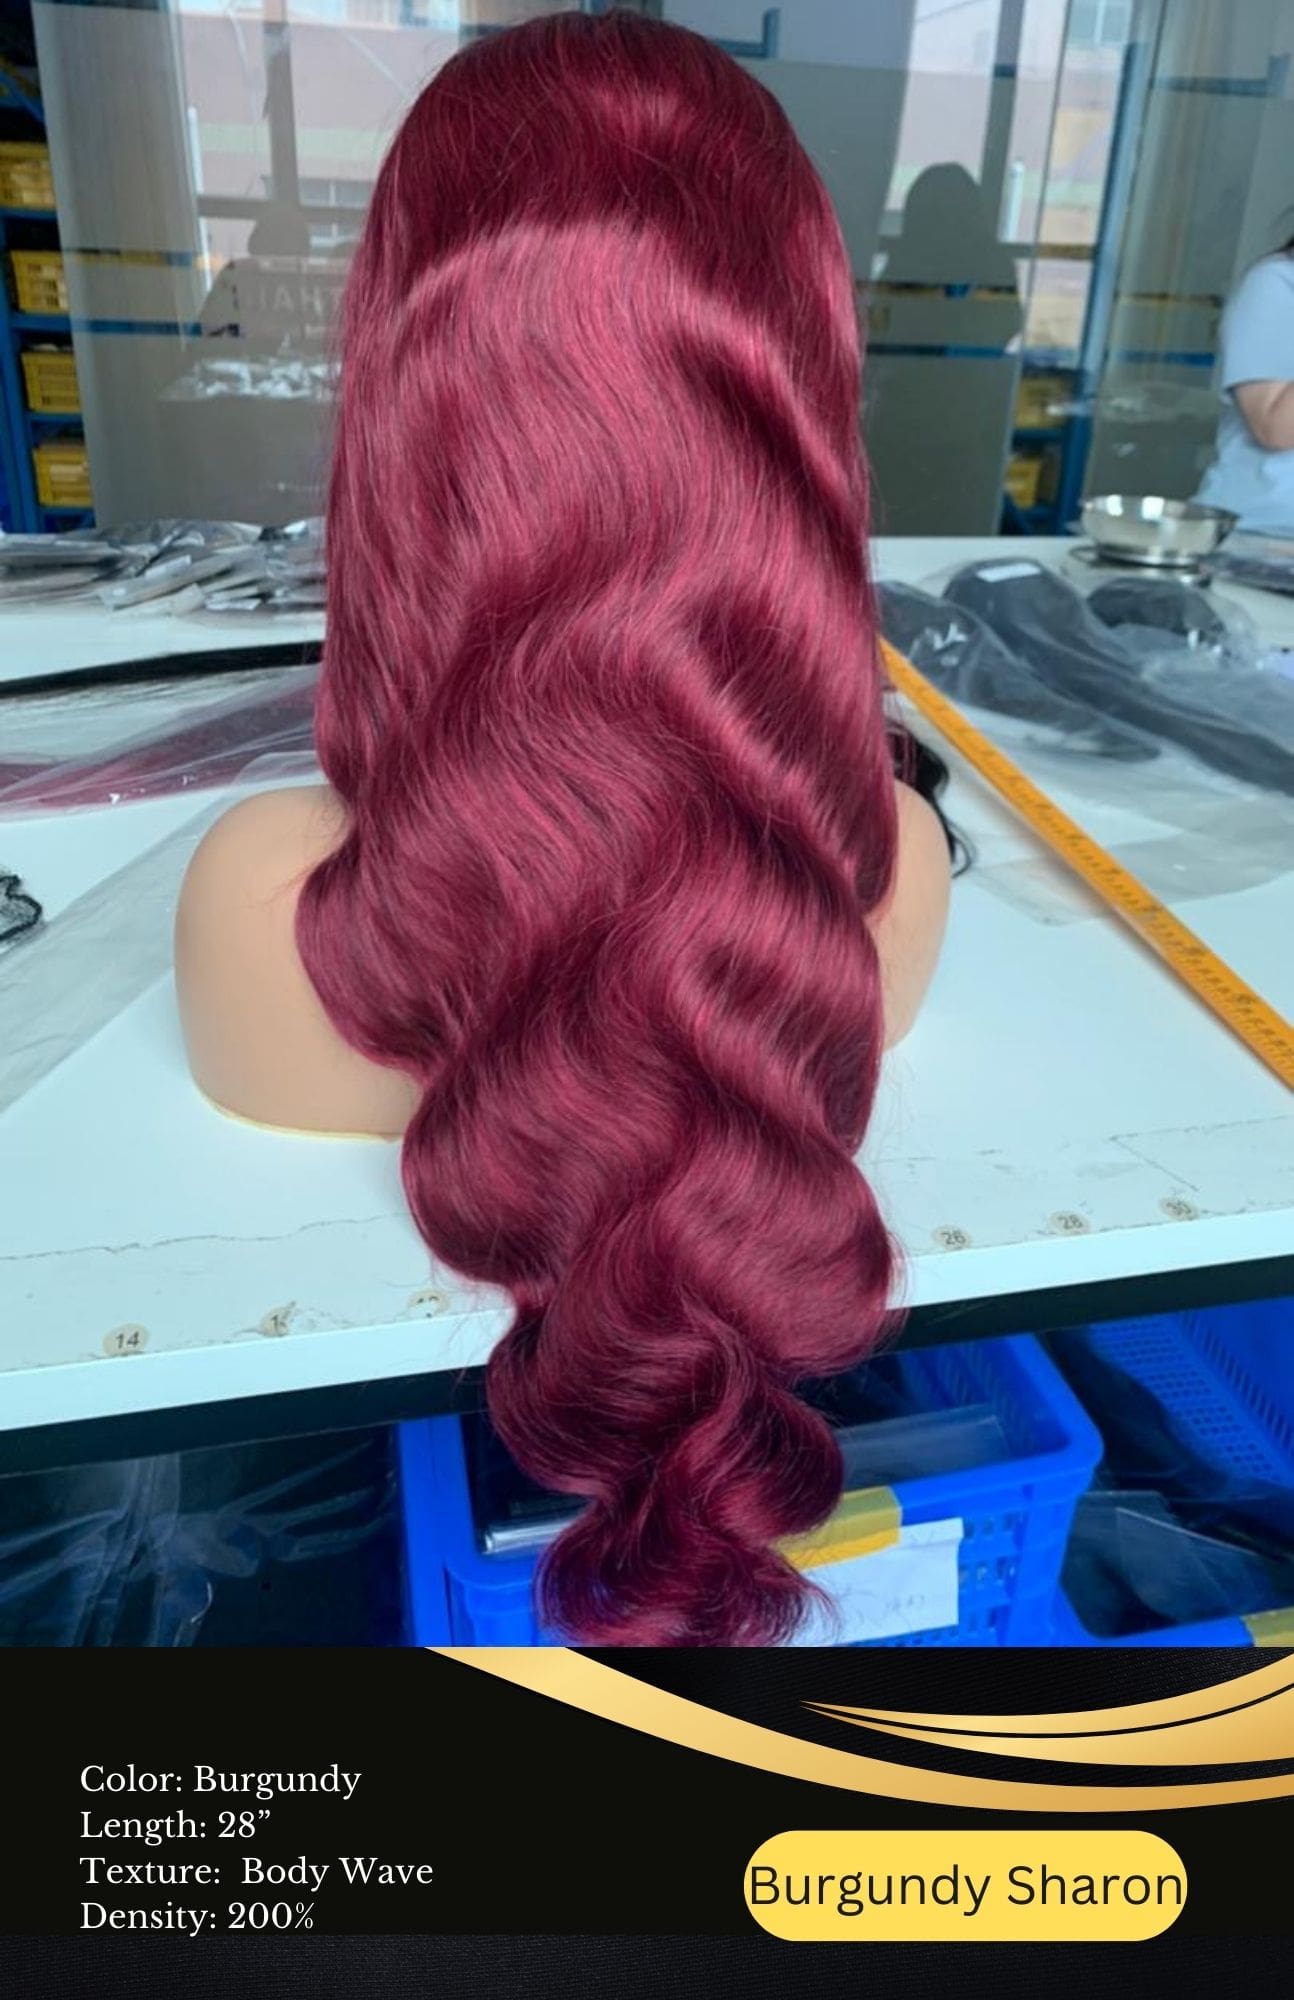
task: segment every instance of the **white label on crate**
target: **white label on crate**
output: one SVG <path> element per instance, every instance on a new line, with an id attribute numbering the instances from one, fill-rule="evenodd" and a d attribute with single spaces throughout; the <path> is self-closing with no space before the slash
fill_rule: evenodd
<path id="1" fill-rule="evenodd" d="M 834 1616 L 815 1608 L 794 1643 L 801 1646 L 828 1645 L 894 1637 L 956 1625 L 959 1616 L 958 1557 L 964 1526 L 960 1518 L 902 1527 L 897 1543 L 876 1552 L 815 1568 L 807 1572 L 833 1599 Z"/>
<path id="2" fill-rule="evenodd" d="M 983 568 L 977 572 L 980 580 L 992 583 L 1000 583 L 1025 577 L 1037 576 L 1040 572 L 1039 564 L 1031 561 L 1019 561 L 1011 563 L 1005 563 Z"/>

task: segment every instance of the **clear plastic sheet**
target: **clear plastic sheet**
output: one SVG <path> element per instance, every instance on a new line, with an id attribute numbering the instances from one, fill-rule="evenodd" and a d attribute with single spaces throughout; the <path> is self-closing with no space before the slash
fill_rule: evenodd
<path id="1" fill-rule="evenodd" d="M 878 589 L 884 637 L 952 700 L 1032 723 L 1038 745 L 1062 754 L 1141 763 L 1158 756 L 1158 746 L 1149 736 L 1109 721 L 1086 701 L 1069 697 L 1049 684 L 1024 655 L 1008 646 L 978 614 L 911 586 L 888 582 Z"/>
<path id="2" fill-rule="evenodd" d="M 249 654 L 239 647 L 226 653 L 183 655 L 185 666 L 192 659 L 196 671 L 133 680 L 117 680 L 116 670 L 98 670 L 83 680 L 55 678 L 55 685 L 47 687 L 42 676 L 30 693 L 23 683 L 0 683 L 0 765 L 36 769 L 113 756 L 133 743 L 166 733 L 214 706 L 256 700 L 275 685 L 280 674 L 311 664 L 305 648 L 286 648 L 286 663 L 270 673 L 243 663 L 260 659 L 260 648 Z M 152 672 L 153 660 L 140 662 L 140 672 Z M 211 671 L 202 671 L 198 663 L 211 659 Z M 132 672 L 131 662 L 121 664 L 122 675 Z"/>
<path id="3" fill-rule="evenodd" d="M 186 868 L 207 827 L 235 798 L 252 789 L 300 781 L 314 774 L 313 756 L 263 759 L 239 773 L 238 787 L 221 795 L 183 825 L 89 889 L 6 955 L 0 980 L 0 1112 L 15 1101 L 171 970 L 174 909 Z"/>
<path id="4" fill-rule="evenodd" d="M 243 1585 L 259 1588 L 285 1567 L 319 1565 L 311 1595 L 320 1606 L 330 1603 L 337 1564 L 392 1528 L 393 1488 L 389 1450 L 375 1469 L 372 1448 L 350 1439 L 318 1441 L 303 1464 L 301 1447 L 238 1447 L 0 1479 L 0 1645 L 176 1647 L 199 1643 L 213 1609 Z M 301 759 L 270 759 L 240 771 L 236 793 L 223 792 L 181 826 L 81 896 L 7 956 L 0 977 L 0 1112 L 105 1026 L 170 968 L 173 907 L 188 860 L 213 819 L 247 789 L 302 777 Z M 372 1633 L 358 1621 L 354 1630 L 327 1634 L 330 1640 L 368 1641 Z M 289 1454 L 283 1469 L 266 1466 L 266 1452 Z"/>
<path id="5" fill-rule="evenodd" d="M 177 612 L 255 610 L 264 613 L 317 611 L 324 606 L 323 522 L 314 516 L 280 528 L 260 528 L 230 521 L 159 520 L 73 535 L 0 536 L 0 606 L 96 599 L 110 610 Z"/>
<path id="6" fill-rule="evenodd" d="M 1294 756 L 1294 682 L 1260 641 L 1256 627 L 1240 607 L 1186 584 L 1143 577 L 1101 584 L 1086 600 L 1090 610 L 1116 633 L 1138 666 L 1146 691 L 1166 704 L 1182 703 L 1190 713 L 1204 713 Z"/>
<path id="7" fill-rule="evenodd" d="M 174 908 L 188 863 L 220 806 L 216 805 L 97 884 L 6 956 L 0 978 L 0 1113 L 25 1094 L 167 973 L 171 964 Z"/>
<path id="8" fill-rule="evenodd" d="M 0 530 L 0 608 L 10 604 L 21 605 L 89 596 L 110 579 L 126 573 L 144 559 L 143 552 L 132 550 L 107 537 L 96 534 L 11 535 Z"/>
<path id="9" fill-rule="evenodd" d="M 1159 1398 L 1079 1335 L 1065 1334 L 1050 1339 L 1051 1356 L 1097 1422 L 1107 1447 L 1097 1481 L 1078 1506 L 1067 1554 L 1063 1585 L 1073 1608 L 1092 1635 L 1109 1639 L 1214 1618 L 1246 1615 L 1294 1602 L 1294 1486 L 1234 1462 L 1225 1465 L 1196 1451 Z M 1288 1345 L 1290 1329 L 1272 1324 L 1244 1330 L 1249 1363 L 1260 1362 L 1259 1346 Z"/>
<path id="10" fill-rule="evenodd" d="M 324 1582 L 342 1561 L 393 1530 L 397 1502 L 387 1435 L 363 1433 L 337 1440 L 324 1437 L 291 1447 L 231 1447 L 5 1479 L 0 1486 L 0 1646 L 187 1646 L 195 1643 L 222 1588 L 261 1579 L 286 1566 L 320 1565 L 316 1600 L 325 1601 Z M 369 1631 L 324 1631 L 326 1611 L 300 1639 L 368 1641 Z"/>
<path id="11" fill-rule="evenodd" d="M 1214 567 L 1231 581 L 1276 594 L 1294 594 L 1294 540 L 1241 530 L 1232 533 L 1214 559 Z"/>
<path id="12" fill-rule="evenodd" d="M 1085 1495 L 1077 1507 L 1063 1573 L 1063 1586 L 1072 1607 L 1093 1637 L 1112 1639 L 1204 1621 L 1250 1615 L 1294 1602 L 1294 1552 L 1246 1544 L 1232 1536 L 1190 1527 L 1155 1494 L 1097 1490 Z"/>
<path id="13" fill-rule="evenodd" d="M 1153 1495 L 1173 1510 L 1174 1516 L 1195 1529 L 1238 1531 L 1275 1551 L 1294 1553 L 1294 1485 L 1255 1472 L 1228 1468 L 1194 1450 L 1159 1399 L 1133 1377 L 1079 1337 L 1067 1335 L 1054 1337 L 1049 1344 L 1052 1358 L 1100 1427 L 1106 1446 L 1102 1483 Z M 1290 1329 L 1283 1328 L 1258 1337 L 1290 1344 Z M 1279 1358 L 1282 1373 L 1287 1364 L 1284 1351 Z"/>
<path id="14" fill-rule="evenodd" d="M 178 1516 L 179 1480 L 178 1459 L 162 1458 L 9 1478 L 0 1483 L 0 1646 L 97 1646 L 120 1642 L 167 1648 L 191 1644 L 211 1599 L 206 1579 L 178 1556 L 171 1543 Z"/>
<path id="15" fill-rule="evenodd" d="M 0 821 L 181 793 L 221 793 L 185 826 L 92 888 L 52 921 L 43 921 L 42 886 L 0 865 L 0 1109 L 11 1103 L 169 970 L 174 905 L 185 869 L 204 832 L 235 792 L 316 778 L 312 722 L 317 667 L 175 687 L 160 685 L 0 702 Z M 77 754 L 49 755 L 54 743 Z"/>
<path id="16" fill-rule="evenodd" d="M 1039 785 L 1079 818 L 1100 813 L 1102 843 L 1170 907 L 1270 883 L 1294 867 L 1294 746 L 1286 747 L 1293 686 L 1237 605 L 1178 581 L 1104 574 L 1089 598 L 1030 558 L 1001 556 L 932 578 L 924 591 L 892 583 L 881 587 L 882 622 L 887 638 L 952 699 Z M 1099 917 L 1104 906 L 1049 857 L 996 860 L 980 855 L 973 877 L 979 888 L 1049 925 Z M 1200 740 L 1228 745 L 1226 771 L 1155 727 L 1161 719 L 1188 714 Z M 1109 690 L 1133 682 L 1137 689 L 1136 715 Z M 1100 617 L 1091 600 L 1098 599 L 1117 626 Z M 1021 591 L 1009 620 L 1003 608 Z M 1044 577 L 1045 604 L 1034 587 Z"/>
<path id="17" fill-rule="evenodd" d="M 24 722 L 21 701 L 0 705 L 0 818 L 24 817 L 207 789 L 229 783 L 258 758 L 311 755 L 317 667 L 309 666 L 260 676 L 192 701 L 181 694 L 139 691 L 130 702 L 61 697 L 55 726 L 48 701 L 39 703 L 33 717 Z M 63 748 L 58 757 L 40 756 L 33 747 L 43 734 L 48 741 L 56 725 Z"/>
<path id="18" fill-rule="evenodd" d="M 897 1482 L 966 1472 L 1007 1459 L 1011 1448 L 997 1413 L 990 1404 L 956 1409 L 940 1409 L 850 1425 L 837 1433 L 844 1471 L 844 1491 L 859 1491 L 874 1486 L 894 1486 Z"/>
<path id="19" fill-rule="evenodd" d="M 1294 798 L 1294 747 L 1287 747 L 1273 721 L 1287 716 L 1282 677 L 1264 675 L 1257 647 L 1238 627 L 1224 623 L 1221 643 L 1198 630 L 1184 635 L 1150 622 L 1150 602 L 1162 603 L 1158 588 L 1142 583 L 1143 619 L 1137 624 L 1108 625 L 1070 581 L 1034 561 L 980 561 L 957 572 L 943 591 L 948 604 L 976 616 L 1057 695 L 1086 704 L 1106 718 L 1186 751 L 1201 763 L 1247 784 Z M 1131 583 L 1119 586 L 1125 597 L 1134 593 Z"/>

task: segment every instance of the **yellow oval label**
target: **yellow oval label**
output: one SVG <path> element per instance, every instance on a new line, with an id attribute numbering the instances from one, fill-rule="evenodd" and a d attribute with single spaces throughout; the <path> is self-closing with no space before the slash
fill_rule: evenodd
<path id="1" fill-rule="evenodd" d="M 779 1833 L 756 1850 L 745 1870 L 745 1899 L 751 1915 L 770 1933 L 787 1941 L 901 1940 L 1093 1941 L 1150 1939 L 1169 1929 L 1185 1905 L 1188 1879 L 1181 1859 L 1162 1837 L 1134 1830 L 1012 1832 L 994 1831 L 810 1831 Z"/>

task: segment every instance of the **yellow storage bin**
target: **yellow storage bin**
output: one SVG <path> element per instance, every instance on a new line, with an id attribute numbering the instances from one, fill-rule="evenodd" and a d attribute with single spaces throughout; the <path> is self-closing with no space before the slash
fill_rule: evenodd
<path id="1" fill-rule="evenodd" d="M 88 509 L 93 505 L 87 449 L 83 443 L 59 440 L 41 444 L 33 452 L 38 498 L 41 505 L 47 507 L 82 507 Z"/>
<path id="2" fill-rule="evenodd" d="M 47 250 L 14 250 L 10 254 L 17 304 L 20 311 L 41 315 L 65 315 L 69 308 L 63 259 L 60 252 Z"/>
<path id="3" fill-rule="evenodd" d="M 29 409 L 35 413 L 54 414 L 78 414 L 81 408 L 74 353 L 68 349 L 37 349 L 23 351 L 21 358 Z"/>
<path id="4" fill-rule="evenodd" d="M 54 209 L 55 201 L 49 151 L 45 144 L 22 142 L 0 142 L 0 208 Z"/>
<path id="5" fill-rule="evenodd" d="M 1009 461 L 1005 481 L 1006 491 L 1016 506 L 1023 510 L 1032 509 L 1041 499 L 1045 461 L 1041 456 L 1016 455 Z"/>
<path id="6" fill-rule="evenodd" d="M 1074 396 L 1074 383 L 1071 377 L 1056 373 L 1023 375 L 1019 386 L 1015 416 L 1016 428 L 1039 429 L 1055 427 L 1064 422 L 1067 408 Z"/>

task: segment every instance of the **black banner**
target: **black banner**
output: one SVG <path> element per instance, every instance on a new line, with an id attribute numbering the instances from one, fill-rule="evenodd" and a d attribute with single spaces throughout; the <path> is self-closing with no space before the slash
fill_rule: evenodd
<path id="1" fill-rule="evenodd" d="M 1035 1938 L 1045 1872 L 1058 1882 L 1060 1939 L 1152 1937 L 1141 1957 L 1179 1951 L 1185 1939 L 1289 1938 L 1294 1820 L 1294 1656 L 1273 1653 L 882 1650 L 655 1654 L 357 1652 L 10 1654 L 6 1660 L 6 1859 L 0 1933 L 80 1938 L 84 1963 L 148 1960 L 179 1968 L 274 1937 L 309 1964 L 338 1935 L 721 1937 L 767 1948 L 800 1980 L 860 1940 L 891 1953 L 880 1891 L 888 1856 L 914 1851 L 899 1836 L 918 1833 L 940 1868 L 909 1863 L 911 1938 L 996 1936 L 994 1922 Z M 820 1915 L 831 1941 L 792 1948 L 765 1933 L 770 1922 L 805 1920 L 786 1903 L 752 1909 L 751 1860 L 770 1843 L 806 1832 L 820 1840 L 840 1832 L 827 1882 L 871 1886 L 828 1893 Z M 1104 1904 L 1073 1885 L 1105 1876 Z M 785 1871 L 768 1860 L 761 1894 Z"/>

